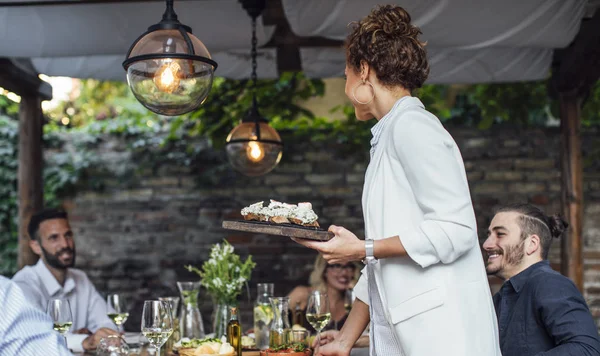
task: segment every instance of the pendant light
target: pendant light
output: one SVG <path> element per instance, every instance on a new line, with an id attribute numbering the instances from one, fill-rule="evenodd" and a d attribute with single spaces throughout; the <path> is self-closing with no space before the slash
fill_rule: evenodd
<path id="1" fill-rule="evenodd" d="M 213 82 L 214 71 L 217 67 L 217 63 L 213 61 L 207 49 L 201 41 L 193 35 L 190 27 L 182 24 L 178 20 L 173 8 L 173 0 L 166 0 L 166 9 L 160 22 L 152 26 L 131 45 L 123 65 L 127 73 L 128 84 L 137 100 L 148 109 L 158 114 L 172 116 L 185 114 L 199 107 L 207 97 Z"/>
<path id="2" fill-rule="evenodd" d="M 230 132 L 226 140 L 226 151 L 228 159 L 233 168 L 247 176 L 261 176 L 271 171 L 281 160 L 283 144 L 277 131 L 270 126 L 265 118 L 260 115 L 256 97 L 257 71 L 257 56 L 256 19 L 262 12 L 265 6 L 265 0 L 241 0 L 243 6 L 252 19 L 252 72 L 251 76 L 252 82 L 252 106 L 239 125 Z"/>

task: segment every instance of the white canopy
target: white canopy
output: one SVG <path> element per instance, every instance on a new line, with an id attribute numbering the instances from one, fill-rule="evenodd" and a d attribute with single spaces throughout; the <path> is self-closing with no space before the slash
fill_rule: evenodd
<path id="1" fill-rule="evenodd" d="M 461 83 L 496 82 L 543 79 L 548 75 L 553 49 L 567 46 L 577 34 L 588 0 L 513 0 L 495 1 L 449 0 L 404 0 L 395 2 L 406 8 L 423 32 L 423 39 L 427 41 L 431 67 L 430 83 Z M 121 64 L 130 45 L 151 25 L 159 21 L 164 10 L 164 2 L 140 2 L 77 4 L 12 7 L 2 7 L 2 3 L 10 0 L 0 0 L 0 57 L 30 57 L 38 72 L 52 76 L 125 80 L 125 73 Z M 216 75 L 231 78 L 247 78 L 250 74 L 250 49 L 251 21 L 238 0 L 202 0 L 198 1 L 175 1 L 175 9 L 181 22 L 191 27 L 219 64 Z M 382 0 L 281 0 L 284 13 L 294 33 L 299 36 L 318 36 L 342 41 L 348 33 L 348 24 L 368 14 Z M 300 48 L 302 68 L 310 77 L 333 77 L 343 75 L 345 59 L 343 48 L 319 47 Z M 264 78 L 278 77 L 276 49 L 259 50 L 258 76 Z M 264 26 L 259 18 L 257 32 L 259 46 L 266 44 L 274 34 L 274 26 Z"/>

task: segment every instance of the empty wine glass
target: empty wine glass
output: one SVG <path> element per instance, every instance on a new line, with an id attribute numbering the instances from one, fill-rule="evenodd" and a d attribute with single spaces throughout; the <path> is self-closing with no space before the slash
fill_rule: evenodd
<path id="1" fill-rule="evenodd" d="M 167 340 L 173 332 L 173 323 L 171 309 L 168 303 L 157 300 L 148 300 L 144 302 L 141 326 L 142 333 L 148 340 L 155 350 L 155 354 L 158 355 L 162 346 Z"/>
<path id="2" fill-rule="evenodd" d="M 67 340 L 65 334 L 68 332 L 72 325 L 73 321 L 70 304 L 68 300 L 64 299 L 52 299 L 48 301 L 46 313 L 52 318 L 53 322 L 53 329 L 58 332 L 62 335 L 64 339 L 66 345 Z"/>
<path id="3" fill-rule="evenodd" d="M 123 332 L 123 328 L 122 326 L 126 321 L 129 315 L 126 305 L 125 299 L 122 295 L 116 294 L 111 294 L 107 296 L 107 315 L 113 322 L 116 325 L 119 332 Z"/>
<path id="4" fill-rule="evenodd" d="M 327 294 L 319 291 L 313 291 L 309 297 L 306 309 L 306 319 L 313 327 L 317 332 L 317 346 L 315 350 L 316 355 L 319 347 L 320 341 L 320 333 L 323 328 L 330 322 L 331 316 Z"/>

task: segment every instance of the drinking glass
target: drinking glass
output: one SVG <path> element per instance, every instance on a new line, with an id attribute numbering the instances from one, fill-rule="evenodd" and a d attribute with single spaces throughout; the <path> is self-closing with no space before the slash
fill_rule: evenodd
<path id="1" fill-rule="evenodd" d="M 122 295 L 116 294 L 111 294 L 107 296 L 107 315 L 113 322 L 117 327 L 118 332 L 123 332 L 123 325 L 126 321 L 129 315 L 126 305 L 125 299 Z"/>
<path id="2" fill-rule="evenodd" d="M 129 355 L 130 350 L 128 345 L 124 339 L 119 335 L 110 335 L 101 339 L 98 347 L 96 351 L 96 356 L 125 356 Z"/>
<path id="3" fill-rule="evenodd" d="M 313 291 L 309 297 L 306 309 L 306 319 L 313 327 L 317 332 L 317 346 L 315 349 L 315 354 L 319 354 L 317 352 L 320 342 L 320 333 L 323 328 L 330 322 L 331 316 L 327 294 L 319 291 Z"/>
<path id="4" fill-rule="evenodd" d="M 52 318 L 53 322 L 53 329 L 58 332 L 62 335 L 65 341 L 65 346 L 67 341 L 65 334 L 68 332 L 72 325 L 73 321 L 70 304 L 68 300 L 64 299 L 51 299 L 48 303 L 46 312 Z"/>
<path id="5" fill-rule="evenodd" d="M 149 343 L 153 346 L 156 355 L 160 354 L 160 349 L 173 332 L 173 323 L 171 309 L 169 303 L 164 302 L 157 300 L 148 300 L 144 302 L 141 325 L 142 334 L 148 339 Z"/>

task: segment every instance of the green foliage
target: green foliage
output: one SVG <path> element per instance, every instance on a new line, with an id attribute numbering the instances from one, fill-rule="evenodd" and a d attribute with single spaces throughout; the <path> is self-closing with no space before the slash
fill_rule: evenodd
<path id="1" fill-rule="evenodd" d="M 184 266 L 188 271 L 196 273 L 201 279 L 201 284 L 211 296 L 216 304 L 237 305 L 237 298 L 241 293 L 243 286 L 249 282 L 252 271 L 256 265 L 252 260 L 252 256 L 248 256 L 243 263 L 238 254 L 234 253 L 234 248 L 228 241 L 224 240 L 222 244 L 215 244 L 211 249 L 209 260 L 203 263 L 201 270 L 191 265 Z"/>
<path id="2" fill-rule="evenodd" d="M 17 139 L 18 127 L 17 122 L 7 117 L 0 115 L 0 275 L 11 275 L 16 271 L 17 267 L 16 261 L 17 257 L 18 241 L 18 211 L 16 199 L 17 199 L 17 151 L 18 137 Z"/>
<path id="3" fill-rule="evenodd" d="M 19 104 L 9 99 L 5 96 L 1 94 L 0 95 L 0 115 L 3 115 L 16 118 L 18 115 L 19 108 Z"/>
<path id="4" fill-rule="evenodd" d="M 79 127 L 99 121 L 108 120 L 119 117 L 129 117 L 148 118 L 156 116 L 147 110 L 135 99 L 126 82 L 108 81 L 101 81 L 93 79 L 87 79 L 78 81 L 72 97 L 45 113 L 51 122 L 59 124 L 63 118 L 68 118 L 68 126 L 75 127 Z"/>
<path id="5" fill-rule="evenodd" d="M 229 80 L 222 78 L 215 78 L 212 90 L 205 103 L 196 111 L 191 114 L 174 118 L 171 124 L 171 138 L 177 137 L 182 130 L 192 137 L 197 136 L 207 136 L 213 145 L 218 148 L 223 146 L 228 133 L 236 126 L 247 113 L 252 103 L 252 93 L 251 82 L 247 80 Z M 313 119 L 315 115 L 297 104 L 298 100 L 307 99 L 313 96 L 322 96 L 325 90 L 323 80 L 309 79 L 299 73 L 284 73 L 279 79 L 269 80 L 258 80 L 256 94 L 260 113 L 271 122 L 290 122 L 297 120 Z"/>

